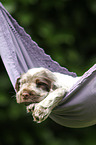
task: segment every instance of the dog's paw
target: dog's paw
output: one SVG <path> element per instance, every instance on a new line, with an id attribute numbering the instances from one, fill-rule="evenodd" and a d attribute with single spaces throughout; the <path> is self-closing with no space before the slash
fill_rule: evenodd
<path id="1" fill-rule="evenodd" d="M 33 112 L 36 104 L 34 103 L 35 104 L 30 104 L 30 105 L 26 107 L 27 111 L 28 112 L 26 113 Z"/>
<path id="2" fill-rule="evenodd" d="M 30 104 L 30 105 L 26 107 L 27 111 L 27 113 L 32 112 L 32 115 L 35 122 L 40 123 L 46 119 L 49 115 L 51 113 L 51 109 L 47 107 L 42 106 L 40 103 L 33 103 L 35 104 Z"/>
<path id="3" fill-rule="evenodd" d="M 44 107 L 39 104 L 36 104 L 34 110 L 32 114 L 33 116 L 34 121 L 38 123 L 40 123 L 46 119 L 49 115 L 51 113 L 51 109 L 47 107 Z"/>

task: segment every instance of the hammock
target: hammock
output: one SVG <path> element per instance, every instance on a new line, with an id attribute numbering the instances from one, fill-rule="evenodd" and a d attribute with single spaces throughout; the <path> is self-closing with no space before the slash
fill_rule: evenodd
<path id="1" fill-rule="evenodd" d="M 76 73 L 70 72 L 65 68 L 60 66 L 56 61 L 53 61 L 49 55 L 45 54 L 44 50 L 38 46 L 17 22 L 12 17 L 6 10 L 0 2 L 0 54 L 10 79 L 15 90 L 15 84 L 17 79 L 22 73 L 27 72 L 28 69 L 36 67 L 44 67 L 54 72 L 58 72 L 76 77 Z M 82 77 L 79 82 L 77 82 L 75 86 L 71 88 L 70 92 L 64 97 L 60 103 L 52 112 L 49 117 L 59 124 L 64 126 L 76 128 L 85 127 L 96 124 L 96 64 L 86 72 Z"/>

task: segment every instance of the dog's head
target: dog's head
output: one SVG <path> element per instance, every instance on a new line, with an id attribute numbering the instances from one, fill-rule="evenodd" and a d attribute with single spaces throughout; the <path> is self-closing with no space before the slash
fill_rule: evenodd
<path id="1" fill-rule="evenodd" d="M 45 98 L 53 88 L 55 80 L 55 77 L 53 73 L 47 69 L 43 68 L 35 68 L 28 70 L 28 72 L 20 76 L 22 77 L 18 78 L 16 83 L 15 88 L 17 92 L 16 95 L 17 103 L 25 103 L 26 105 L 29 104 L 39 102 Z"/>

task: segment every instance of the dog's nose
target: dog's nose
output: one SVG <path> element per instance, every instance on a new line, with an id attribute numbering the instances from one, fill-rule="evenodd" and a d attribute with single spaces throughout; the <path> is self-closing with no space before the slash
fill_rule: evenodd
<path id="1" fill-rule="evenodd" d="M 22 95 L 23 99 L 25 99 L 25 100 L 29 98 L 29 96 L 30 96 L 28 92 L 23 92 Z"/>

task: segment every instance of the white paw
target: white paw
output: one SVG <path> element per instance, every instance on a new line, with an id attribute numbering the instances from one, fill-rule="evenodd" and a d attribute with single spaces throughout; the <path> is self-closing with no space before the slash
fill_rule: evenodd
<path id="1" fill-rule="evenodd" d="M 30 105 L 26 107 L 27 111 L 27 113 L 32 112 L 34 111 L 35 105 L 36 104 L 30 104 Z"/>
<path id="2" fill-rule="evenodd" d="M 44 107 L 38 103 L 34 103 L 36 104 L 30 104 L 27 108 L 27 112 L 32 112 L 32 115 L 35 122 L 40 123 L 46 119 L 49 115 L 51 113 L 51 109 L 47 107 Z"/>
<path id="3" fill-rule="evenodd" d="M 46 108 L 38 104 L 39 105 L 36 105 L 32 115 L 33 115 L 34 121 L 38 122 L 36 123 L 41 123 L 43 121 L 48 117 L 51 112 L 51 109 L 46 107 Z"/>

